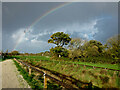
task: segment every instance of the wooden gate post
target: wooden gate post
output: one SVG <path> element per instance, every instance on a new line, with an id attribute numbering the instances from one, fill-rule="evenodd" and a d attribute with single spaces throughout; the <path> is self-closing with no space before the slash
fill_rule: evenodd
<path id="1" fill-rule="evenodd" d="M 44 73 L 44 88 L 47 88 L 47 81 L 46 74 L 46 70 Z"/>

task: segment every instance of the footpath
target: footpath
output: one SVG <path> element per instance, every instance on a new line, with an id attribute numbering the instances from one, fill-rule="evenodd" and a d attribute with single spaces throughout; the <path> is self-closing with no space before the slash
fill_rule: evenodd
<path id="1" fill-rule="evenodd" d="M 22 75 L 18 74 L 20 73 L 18 72 L 16 67 L 14 63 L 11 59 L 7 60 L 6 60 L 2 62 L 0 62 L 0 89 L 1 90 L 1 88 L 30 88 L 30 87 L 27 83 L 23 78 Z"/>

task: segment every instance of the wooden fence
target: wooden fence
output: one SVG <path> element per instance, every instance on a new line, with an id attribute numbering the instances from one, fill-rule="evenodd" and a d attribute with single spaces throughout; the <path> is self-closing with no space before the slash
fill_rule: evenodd
<path id="1" fill-rule="evenodd" d="M 44 88 L 47 88 L 47 78 L 48 78 L 54 81 L 58 84 L 66 88 L 70 88 L 73 89 L 74 88 L 75 89 L 73 86 L 66 83 L 61 82 L 64 80 L 61 81 L 47 74 L 45 70 L 44 72 L 37 68 L 33 66 L 27 64 L 21 61 L 14 58 L 14 60 L 20 64 L 20 65 L 24 65 L 28 67 L 29 73 L 30 76 L 31 74 L 31 70 L 34 70 L 42 74 L 43 74 L 44 78 Z M 88 83 L 87 83 L 88 85 L 90 84 Z"/>
<path id="2" fill-rule="evenodd" d="M 46 69 L 42 67 L 36 67 L 26 63 L 20 60 L 18 60 L 14 58 L 14 60 L 20 64 L 20 65 L 24 65 L 24 66 L 28 67 L 29 73 L 29 75 L 31 75 L 31 71 L 34 70 L 38 72 L 39 73 L 43 74 L 44 78 L 44 88 L 47 88 L 47 78 L 48 78 L 54 81 L 58 84 L 66 88 L 69 88 L 74 89 L 72 88 L 76 89 L 75 88 L 73 85 L 66 83 L 62 82 L 65 80 L 69 80 L 67 81 L 73 82 L 71 83 L 77 86 L 78 81 L 79 83 L 83 83 L 85 85 L 93 87 L 91 86 L 93 86 L 92 83 L 87 83 L 81 82 L 78 80 L 77 80 L 74 78 L 70 76 L 65 75 L 58 73 L 60 74 L 56 76 L 59 77 L 61 79 L 62 79 L 62 81 L 51 76 L 52 75 L 47 74 L 47 72 L 45 71 L 39 70 L 41 69 Z M 107 68 L 97 67 L 95 66 L 83 65 L 84 67 L 88 66 L 86 67 L 93 67 L 95 69 L 96 68 L 100 68 L 109 70 L 118 71 L 119 73 L 120 70 L 111 69 Z M 81 88 L 82 87 L 78 87 L 77 89 Z M 51 70 L 47 70 L 47 69 L 45 70 L 49 71 Z M 64 77 L 60 77 L 61 75 Z M 51 73 L 54 74 L 54 72 Z"/>

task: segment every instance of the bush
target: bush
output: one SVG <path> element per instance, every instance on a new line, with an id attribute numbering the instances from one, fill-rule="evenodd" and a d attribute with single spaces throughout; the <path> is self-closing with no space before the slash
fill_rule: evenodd
<path id="1" fill-rule="evenodd" d="M 69 50 L 69 55 L 67 56 L 71 59 L 77 59 L 82 57 L 82 53 L 81 50 L 77 49 L 78 50 Z"/>
<path id="2" fill-rule="evenodd" d="M 49 49 L 51 50 L 49 51 L 54 55 L 52 56 L 61 57 L 59 56 L 64 57 L 68 57 L 68 50 L 62 47 L 58 46 L 54 48 Z"/>

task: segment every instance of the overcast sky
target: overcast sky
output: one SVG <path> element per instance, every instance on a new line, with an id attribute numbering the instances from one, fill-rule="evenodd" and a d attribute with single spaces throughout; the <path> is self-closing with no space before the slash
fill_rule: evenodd
<path id="1" fill-rule="evenodd" d="M 118 34 L 118 3 L 116 2 L 81 2 L 71 3 L 67 4 L 59 2 L 8 2 L 3 2 L 2 5 L 2 47 L 3 51 L 10 50 L 8 51 L 17 50 L 23 52 L 36 53 L 48 50 L 52 47 L 54 47 L 54 45 L 52 44 L 48 44 L 47 41 L 53 33 L 58 32 L 62 32 L 67 33 L 69 34 L 71 38 L 80 38 L 90 40 L 94 39 L 99 41 L 103 43 L 105 43 L 108 38 L 117 34 Z M 46 12 L 50 13 L 45 16 Z M 42 19 L 38 20 L 43 16 Z M 60 7 L 61 8 L 56 8 L 56 7 Z M 51 10 L 52 12 L 49 11 Z"/>

